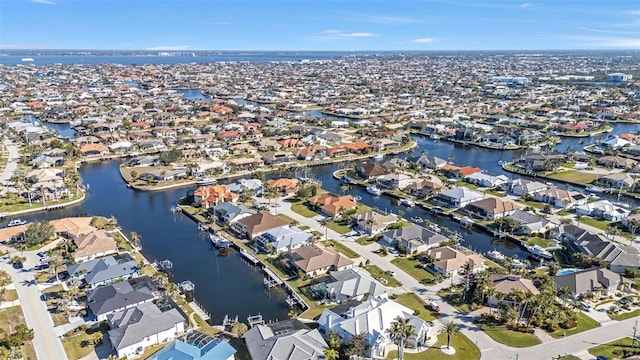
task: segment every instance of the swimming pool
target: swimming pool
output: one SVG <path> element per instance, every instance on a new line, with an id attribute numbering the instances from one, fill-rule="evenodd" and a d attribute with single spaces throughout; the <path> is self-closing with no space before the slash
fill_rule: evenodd
<path id="1" fill-rule="evenodd" d="M 563 269 L 556 274 L 559 275 L 565 275 L 573 273 L 579 270 L 575 269 L 576 268 L 565 268 L 567 269 Z"/>

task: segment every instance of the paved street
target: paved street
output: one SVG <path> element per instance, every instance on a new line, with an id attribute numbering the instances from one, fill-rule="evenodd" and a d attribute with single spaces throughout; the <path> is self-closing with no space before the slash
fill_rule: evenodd
<path id="1" fill-rule="evenodd" d="M 5 137 L 3 139 L 3 143 L 8 154 L 8 160 L 6 166 L 2 170 L 0 174 L 0 182 L 4 184 L 9 181 L 17 167 L 18 161 L 20 156 L 17 145 L 11 142 L 11 140 Z M 2 193 L 6 190 L 3 188 Z"/>
<path id="2" fill-rule="evenodd" d="M 631 336 L 634 319 L 630 319 L 622 322 L 611 321 L 596 329 L 578 334 L 565 339 L 552 339 L 548 337 L 541 337 L 543 344 L 523 349 L 511 348 L 494 341 L 481 330 L 475 326 L 471 317 L 461 315 L 451 306 L 443 301 L 436 293 L 440 288 L 449 286 L 449 280 L 435 286 L 426 287 L 390 262 L 395 257 L 391 255 L 382 257 L 373 252 L 380 247 L 377 243 L 363 246 L 355 242 L 355 237 L 342 235 L 332 230 L 322 227 L 316 218 L 306 218 L 296 213 L 291 210 L 291 203 L 279 199 L 277 203 L 282 206 L 277 207 L 277 211 L 296 220 L 302 225 L 309 226 L 311 230 L 315 230 L 327 235 L 329 239 L 333 239 L 343 243 L 369 261 L 384 270 L 395 270 L 396 278 L 404 285 L 399 289 L 391 289 L 392 293 L 414 292 L 425 300 L 434 299 L 440 306 L 442 315 L 439 320 L 448 320 L 452 319 L 459 324 L 462 332 L 478 345 L 482 353 L 482 359 L 550 359 L 561 354 L 577 354 L 586 359 L 593 358 L 583 352 L 588 348 L 626 336 Z"/>
<path id="3" fill-rule="evenodd" d="M 27 325 L 30 328 L 34 330 L 34 337 L 33 344 L 38 359 L 50 359 L 61 360 L 67 358 L 63 346 L 54 329 L 54 325 L 44 302 L 40 300 L 41 293 L 39 287 L 36 283 L 32 272 L 16 270 L 9 264 L 5 261 L 0 261 L 0 268 L 6 271 L 12 276 L 19 298 Z M 28 270 L 38 263 L 38 258 L 35 252 L 24 252 L 23 256 L 27 257 L 24 270 Z"/>

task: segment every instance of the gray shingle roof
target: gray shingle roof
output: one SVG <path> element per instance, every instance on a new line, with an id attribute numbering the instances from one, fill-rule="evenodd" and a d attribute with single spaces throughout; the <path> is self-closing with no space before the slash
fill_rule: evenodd
<path id="1" fill-rule="evenodd" d="M 96 316 L 108 313 L 112 311 L 154 299 L 154 296 L 149 288 L 145 287 L 134 289 L 128 281 L 122 281 L 115 284 L 95 289 L 87 293 L 87 300 L 89 307 Z"/>
<path id="2" fill-rule="evenodd" d="M 281 328 L 271 325 L 258 325 L 248 331 L 245 335 L 245 341 L 252 359 L 257 360 L 319 360 L 324 359 L 324 351 L 328 346 L 325 341 L 317 330 L 303 329 L 292 327 Z"/>

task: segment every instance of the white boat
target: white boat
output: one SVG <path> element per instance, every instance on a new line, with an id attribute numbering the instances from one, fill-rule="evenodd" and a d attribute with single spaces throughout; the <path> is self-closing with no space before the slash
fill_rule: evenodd
<path id="1" fill-rule="evenodd" d="M 197 181 L 196 184 L 200 186 L 216 184 L 215 183 L 218 181 L 214 178 L 204 178 L 202 179 Z"/>
<path id="2" fill-rule="evenodd" d="M 410 220 L 415 223 L 424 223 L 424 219 L 421 218 L 417 216 L 413 216 L 415 217 L 411 217 Z"/>
<path id="3" fill-rule="evenodd" d="M 377 154 L 373 156 L 372 159 L 377 160 L 381 160 L 383 159 L 383 155 L 381 154 Z"/>
<path id="4" fill-rule="evenodd" d="M 22 58 L 21 61 L 24 62 L 32 62 L 35 60 L 32 58 Z"/>
<path id="5" fill-rule="evenodd" d="M 400 200 L 400 204 L 405 205 L 403 206 L 411 207 L 415 206 L 415 201 L 414 201 L 411 199 L 404 198 Z"/>
<path id="6" fill-rule="evenodd" d="M 474 221 L 469 218 L 470 217 L 465 216 L 460 219 L 460 225 L 463 227 L 469 227 L 473 226 L 474 222 Z"/>
<path id="7" fill-rule="evenodd" d="M 19 219 L 12 219 L 7 225 L 7 227 L 11 227 L 23 225 L 27 224 L 27 221 L 23 220 L 18 218 Z"/>
<path id="8" fill-rule="evenodd" d="M 232 244 L 233 243 L 229 240 L 223 237 L 216 234 L 209 234 L 210 239 L 214 247 L 219 248 L 227 248 L 231 246 Z"/>
<path id="9" fill-rule="evenodd" d="M 486 257 L 492 260 L 500 262 L 506 258 L 504 254 L 497 250 L 493 250 L 486 253 Z"/>
<path id="10" fill-rule="evenodd" d="M 592 193 L 597 193 L 595 194 L 603 193 L 604 190 L 598 187 L 594 186 L 587 186 L 585 189 L 585 191 Z"/>
<path id="11" fill-rule="evenodd" d="M 377 187 L 374 185 L 370 185 L 370 186 L 366 188 L 367 192 L 371 194 L 376 196 L 380 196 L 382 194 L 382 190 Z"/>
<path id="12" fill-rule="evenodd" d="M 526 250 L 530 252 L 532 254 L 536 256 L 541 257 L 545 259 L 552 259 L 553 255 L 549 252 L 543 248 L 538 245 L 533 245 L 525 246 Z"/>
<path id="13" fill-rule="evenodd" d="M 436 233 L 440 233 L 442 231 L 440 227 L 436 224 L 432 223 L 428 225 L 428 229 Z"/>

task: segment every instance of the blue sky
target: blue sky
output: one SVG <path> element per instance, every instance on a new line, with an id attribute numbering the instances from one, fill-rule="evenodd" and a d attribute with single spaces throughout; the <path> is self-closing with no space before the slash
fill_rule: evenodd
<path id="1" fill-rule="evenodd" d="M 388 50 L 488 50 L 533 49 L 640 49 L 640 0 L 526 0 L 522 1 L 500 0 L 357 0 L 253 0 L 6 0 L 0 2 L 0 49 L 96 49 L 239 50 L 340 50 L 347 51 Z"/>

